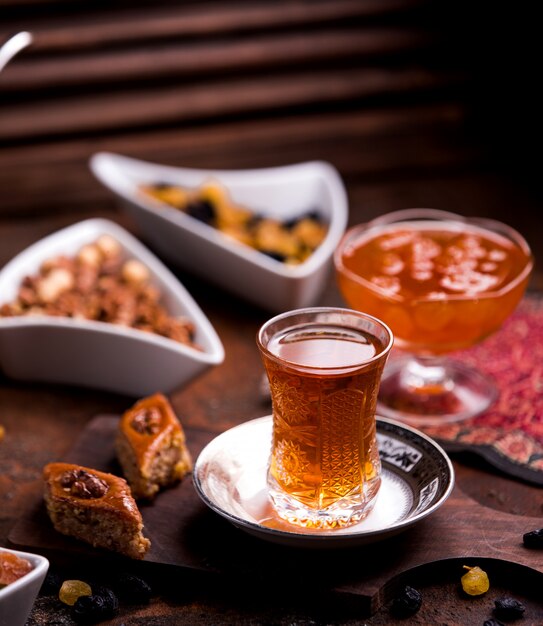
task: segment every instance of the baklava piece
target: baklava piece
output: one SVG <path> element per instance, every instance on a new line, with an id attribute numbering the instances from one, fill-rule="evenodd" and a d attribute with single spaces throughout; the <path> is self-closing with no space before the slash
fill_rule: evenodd
<path id="1" fill-rule="evenodd" d="M 152 499 L 161 489 L 175 484 L 192 470 L 192 460 L 186 445 L 183 429 L 166 397 L 158 393 L 139 401 L 121 417 L 116 443 L 117 456 L 135 498 Z"/>
<path id="2" fill-rule="evenodd" d="M 44 469 L 45 490 L 44 495 L 47 511 L 55 529 L 60 533 L 71 536 L 97 547 L 113 551 L 134 559 L 142 559 L 150 547 L 150 541 L 143 536 L 143 524 L 142 517 L 126 481 L 117 476 L 77 465 L 64 463 L 50 463 Z"/>

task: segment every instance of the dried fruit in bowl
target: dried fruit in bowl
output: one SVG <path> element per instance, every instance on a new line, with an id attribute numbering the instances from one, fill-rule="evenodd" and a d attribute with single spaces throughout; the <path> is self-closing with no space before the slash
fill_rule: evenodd
<path id="1" fill-rule="evenodd" d="M 159 183 L 141 186 L 140 191 L 150 197 L 184 212 L 188 215 L 217 229 L 221 233 L 241 243 L 251 247 L 276 260 L 291 265 L 296 265 L 305 261 L 324 240 L 328 227 L 317 211 L 309 211 L 291 219 L 283 221 L 261 215 L 232 201 L 226 188 L 214 181 L 206 183 L 195 189 L 188 189 L 165 183 Z"/>
<path id="2" fill-rule="evenodd" d="M 14 554 L 0 550 L 0 589 L 12 583 L 21 578 L 33 569 L 32 564 L 27 560 Z"/>

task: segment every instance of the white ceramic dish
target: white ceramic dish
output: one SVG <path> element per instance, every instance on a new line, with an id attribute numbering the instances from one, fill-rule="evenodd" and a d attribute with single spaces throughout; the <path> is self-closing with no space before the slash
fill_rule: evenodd
<path id="1" fill-rule="evenodd" d="M 0 547 L 0 552 L 8 552 L 22 558 L 26 559 L 33 565 L 33 569 L 27 574 L 18 580 L 8 585 L 0 590 L 0 626 L 23 626 L 28 618 L 35 600 L 49 568 L 49 561 L 41 555 L 18 551 Z"/>
<path id="2" fill-rule="evenodd" d="M 102 389 L 139 397 L 159 391 L 166 393 L 187 382 L 211 366 L 221 363 L 225 357 L 221 341 L 207 318 L 188 292 L 165 266 L 126 230 L 111 221 L 100 219 L 92 219 L 81 222 L 52 234 L 21 252 L 0 271 L 0 305 L 15 299 L 21 282 L 25 276 L 37 273 L 42 262 L 59 254 L 74 255 L 83 245 L 94 241 L 103 234 L 111 235 L 120 243 L 127 257 L 139 259 L 150 271 L 153 283 L 159 289 L 168 312 L 174 316 L 183 315 L 192 320 L 196 327 L 195 342 L 202 347 L 201 351 L 161 336 L 113 324 L 65 318 L 44 316 L 0 317 L 0 366 L 7 375 L 16 379 L 54 382 Z"/>
<path id="3" fill-rule="evenodd" d="M 269 311 L 276 312 L 313 305 L 318 300 L 331 270 L 333 253 L 345 230 L 348 211 L 345 189 L 338 173 L 331 165 L 318 161 L 273 168 L 235 171 L 190 169 L 164 166 L 109 153 L 97 153 L 90 161 L 91 170 L 100 181 L 124 200 L 125 209 L 137 223 L 143 236 L 160 254 L 173 263 L 205 278 Z M 262 214 L 284 221 L 313 209 L 317 210 L 330 225 L 325 240 L 306 261 L 297 266 L 288 266 L 225 236 L 217 230 L 165 204 L 147 197 L 139 189 L 140 185 L 160 182 L 194 188 L 211 179 L 217 180 L 226 187 L 234 201 Z"/>
<path id="4" fill-rule="evenodd" d="M 198 494 L 210 508 L 244 531 L 268 541 L 298 547 L 335 548 L 369 544 L 401 532 L 434 512 L 446 501 L 454 486 L 454 471 L 448 456 L 433 440 L 417 430 L 383 418 L 377 420 L 378 444 L 383 467 L 382 482 L 375 506 L 366 519 L 350 527 L 328 531 L 298 528 L 280 520 L 273 509 L 266 492 L 266 474 L 272 434 L 272 417 L 266 416 L 243 424 L 226 431 L 211 441 L 198 456 L 193 472 L 193 480 Z"/>

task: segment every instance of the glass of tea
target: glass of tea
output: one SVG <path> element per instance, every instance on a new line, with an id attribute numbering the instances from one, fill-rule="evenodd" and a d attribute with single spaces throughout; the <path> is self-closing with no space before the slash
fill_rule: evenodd
<path id="1" fill-rule="evenodd" d="M 273 408 L 273 438 L 267 480 L 269 495 L 279 517 L 293 524 L 307 528 L 331 529 L 348 526 L 362 520 L 372 510 L 381 480 L 381 469 L 376 439 L 376 404 L 382 372 L 393 342 L 392 332 L 385 324 L 370 315 L 347 309 L 323 307 L 294 310 L 278 315 L 264 324 L 259 331 L 257 341 L 269 381 Z"/>
<path id="2" fill-rule="evenodd" d="M 391 327 L 400 353 L 391 358 L 383 375 L 378 404 L 379 414 L 419 425 L 433 425 L 465 419 L 481 413 L 498 397 L 495 384 L 480 372 L 447 357 L 447 353 L 471 347 L 499 329 L 521 300 L 527 286 L 533 266 L 533 258 L 526 240 L 511 227 L 493 219 L 467 218 L 451 213 L 430 209 L 408 209 L 387 214 L 348 230 L 335 252 L 334 260 L 339 287 L 348 306 L 380 318 Z"/>

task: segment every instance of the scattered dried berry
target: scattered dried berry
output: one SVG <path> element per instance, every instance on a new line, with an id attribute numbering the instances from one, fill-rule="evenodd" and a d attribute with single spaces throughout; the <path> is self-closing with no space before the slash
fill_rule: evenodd
<path id="1" fill-rule="evenodd" d="M 543 528 L 539 529 L 528 532 L 523 535 L 523 543 L 525 547 L 535 549 L 543 549 Z"/>
<path id="2" fill-rule="evenodd" d="M 92 590 L 90 586 L 83 581 L 77 580 L 65 580 L 62 585 L 59 591 L 59 598 L 61 602 L 72 607 L 81 596 L 92 596 Z"/>
<path id="3" fill-rule="evenodd" d="M 393 601 L 391 607 L 391 613 L 397 617 L 407 617 L 415 614 L 420 609 L 422 602 L 422 596 L 419 591 L 409 586 L 405 586 L 401 592 Z"/>
<path id="4" fill-rule="evenodd" d="M 522 617 L 525 611 L 524 605 L 515 599 L 508 597 L 503 597 L 495 600 L 495 605 L 494 612 L 498 618 L 507 621 L 513 620 Z"/>
<path id="5" fill-rule="evenodd" d="M 102 596 L 98 595 L 90 595 L 86 596 L 82 596 L 73 604 L 73 616 L 76 622 L 80 623 L 89 624 L 96 623 L 108 618 L 110 616 L 108 604 L 107 600 Z"/>
<path id="6" fill-rule="evenodd" d="M 477 566 L 473 567 L 465 566 L 463 567 L 469 571 L 461 577 L 461 582 L 464 592 L 472 596 L 482 595 L 487 592 L 490 586 L 488 575 L 482 569 Z"/>
<path id="7" fill-rule="evenodd" d="M 490 619 L 486 620 L 485 621 L 483 625 L 484 626 L 503 626 L 505 625 L 501 622 L 493 618 Z"/>
<path id="8" fill-rule="evenodd" d="M 119 601 L 115 593 L 111 589 L 102 586 L 93 587 L 93 596 L 99 596 L 103 598 L 104 602 L 104 615 L 108 617 L 112 617 L 118 611 L 119 607 Z"/>
<path id="9" fill-rule="evenodd" d="M 115 584 L 115 589 L 120 599 L 125 602 L 131 604 L 142 604 L 150 601 L 152 594 L 152 590 L 148 583 L 133 574 L 125 573 L 120 575 Z"/>
<path id="10" fill-rule="evenodd" d="M 63 581 L 63 578 L 58 574 L 54 572 L 49 571 L 46 576 L 42 585 L 39 592 L 43 595 L 58 595 Z"/>

